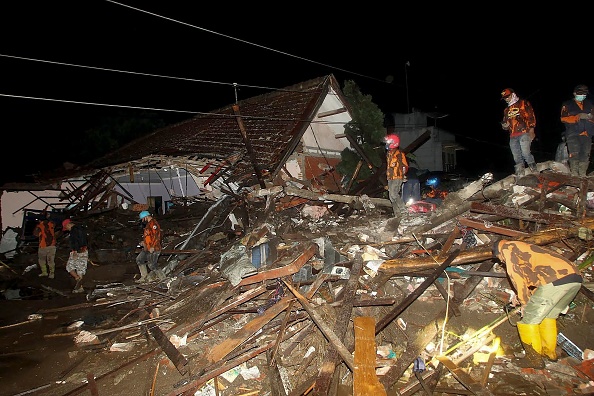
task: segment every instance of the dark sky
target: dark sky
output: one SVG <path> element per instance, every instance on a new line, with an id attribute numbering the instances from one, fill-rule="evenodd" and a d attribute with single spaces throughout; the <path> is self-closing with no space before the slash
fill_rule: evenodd
<path id="1" fill-rule="evenodd" d="M 506 135 L 498 126 L 504 106 L 499 91 L 509 86 L 531 101 L 537 112 L 537 141 L 532 145 L 539 161 L 552 159 L 562 128 L 558 120 L 561 102 L 570 97 L 574 86 L 581 83 L 594 87 L 589 37 L 573 42 L 570 23 L 556 10 L 547 19 L 545 10 L 539 10 L 539 18 L 525 17 L 519 9 L 500 6 L 491 11 L 422 5 L 397 8 L 370 4 L 351 6 L 346 4 L 311 2 L 266 4 L 249 2 L 208 2 L 208 7 L 193 1 L 108 0 L 62 1 L 49 2 L 14 2 L 0 6 L 0 63 L 1 67 L 0 104 L 3 113 L 3 137 L 11 152 L 2 156 L 1 181 L 11 181 L 11 175 L 27 174 L 45 167 L 53 168 L 72 157 L 63 143 L 81 136 L 85 130 L 95 125 L 101 116 L 119 113 L 126 107 L 153 109 L 172 122 L 191 117 L 193 113 L 210 111 L 235 102 L 234 82 L 238 84 L 238 99 L 244 99 L 313 78 L 333 73 L 341 84 L 351 79 L 385 112 L 404 112 L 412 108 L 449 115 L 436 122 L 457 136 L 469 149 L 458 158 L 478 174 L 493 168 L 514 170 Z"/>

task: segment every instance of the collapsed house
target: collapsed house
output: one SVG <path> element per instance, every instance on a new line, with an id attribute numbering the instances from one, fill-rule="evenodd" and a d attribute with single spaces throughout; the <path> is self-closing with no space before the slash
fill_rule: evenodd
<path id="1" fill-rule="evenodd" d="M 507 290 L 504 275 L 491 259 L 491 241 L 503 236 L 551 247 L 579 264 L 589 281 L 593 223 L 589 215 L 591 194 L 594 190 L 589 177 L 573 177 L 562 163 L 538 163 L 539 173 L 494 180 L 489 173 L 448 194 L 444 201 L 402 219 L 390 219 L 391 204 L 386 198 L 342 194 L 334 169 L 344 147 L 357 148 L 342 133 L 342 125 L 350 120 L 347 106 L 333 77 L 328 76 L 216 111 L 218 116 L 200 115 L 149 135 L 95 162 L 91 175 L 83 173 L 53 187 L 62 212 L 92 223 L 117 215 L 124 226 L 141 210 L 151 209 L 171 231 L 164 248 L 163 277 L 153 278 L 148 285 L 112 284 L 97 286 L 87 294 L 85 309 L 119 304 L 116 326 L 65 331 L 80 348 L 95 352 L 131 354 L 109 368 L 99 366 L 83 385 L 70 381 L 46 388 L 61 394 L 78 394 L 117 374 L 127 378 L 116 383 L 134 390 L 149 384 L 152 394 L 175 395 L 209 394 L 226 388 L 232 394 L 244 394 L 324 395 L 337 393 L 339 388 L 357 395 L 456 393 L 461 394 L 513 394 L 501 384 L 509 381 L 509 372 L 523 373 L 510 365 L 511 345 L 503 352 L 497 332 L 510 317 L 504 297 L 484 301 L 481 296 Z M 549 370 L 566 372 L 562 380 L 535 372 L 526 374 L 538 387 L 586 389 L 593 378 L 582 353 L 589 345 L 579 344 L 564 348 L 568 358 Z M 464 338 L 445 338 L 441 332 L 455 319 L 465 316 L 472 305 L 481 305 L 485 318 Z M 105 244 L 97 232 L 94 251 L 113 245 L 118 229 L 112 223 L 105 233 Z M 568 318 L 563 334 L 574 340 L 583 330 Z M 65 306 L 37 311 L 30 321 L 70 309 Z M 150 369 L 133 376 L 122 374 L 145 359 Z M 581 295 L 585 318 L 592 292 L 584 285 Z M 481 365 L 480 377 L 468 373 L 464 366 Z M 203 139 L 189 140 L 187 130 L 197 131 Z M 266 372 L 267 381 L 253 382 L 259 371 Z M 51 198 L 39 194 L 33 199 L 47 205 Z M 240 371 L 245 381 L 233 386 Z M 165 373 L 159 368 L 163 361 L 171 368 Z M 145 341 L 135 344 L 140 329 Z M 83 369 L 73 362 L 70 373 Z M 146 196 L 146 202 L 139 202 L 134 195 Z M 97 229 L 107 230 L 103 222 Z"/>

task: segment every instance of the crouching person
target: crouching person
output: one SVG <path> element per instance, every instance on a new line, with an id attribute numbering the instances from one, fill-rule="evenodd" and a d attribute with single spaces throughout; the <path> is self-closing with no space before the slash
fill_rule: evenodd
<path id="1" fill-rule="evenodd" d="M 541 369 L 545 367 L 543 356 L 552 361 L 557 361 L 556 347 L 557 343 L 557 319 L 560 314 L 565 312 L 579 291 L 583 280 L 578 268 L 569 260 L 553 251 L 534 244 L 503 239 L 494 243 L 493 248 L 493 256 L 505 265 L 506 272 L 517 294 L 517 301 L 512 302 L 517 306 L 521 305 L 522 319 L 516 323 L 520 340 L 526 353 L 525 357 L 515 362 L 521 367 L 529 367 Z"/>
<path id="2" fill-rule="evenodd" d="M 142 211 L 139 215 L 140 220 L 144 223 L 143 240 L 139 243 L 142 249 L 136 258 L 136 262 L 139 268 L 140 274 L 140 278 L 135 281 L 138 283 L 143 283 L 147 281 L 147 277 L 149 273 L 158 269 L 158 261 L 161 251 L 161 246 L 162 232 L 159 224 L 148 211 Z"/>
<path id="3" fill-rule="evenodd" d="M 63 232 L 68 232 L 69 234 L 70 254 L 66 266 L 67 272 L 73 277 L 76 283 L 72 293 L 83 293 L 84 289 L 82 285 L 83 278 L 86 273 L 87 269 L 89 255 L 87 237 L 86 231 L 82 225 L 76 224 L 70 219 L 66 219 L 62 223 Z"/>

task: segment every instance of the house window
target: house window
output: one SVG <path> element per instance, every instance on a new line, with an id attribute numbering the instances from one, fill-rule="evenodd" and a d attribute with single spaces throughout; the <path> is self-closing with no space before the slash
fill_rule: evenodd
<path id="1" fill-rule="evenodd" d="M 443 166 L 444 171 L 449 172 L 454 171 L 456 167 L 456 152 L 455 148 L 451 147 L 444 147 L 442 152 L 442 156 Z"/>

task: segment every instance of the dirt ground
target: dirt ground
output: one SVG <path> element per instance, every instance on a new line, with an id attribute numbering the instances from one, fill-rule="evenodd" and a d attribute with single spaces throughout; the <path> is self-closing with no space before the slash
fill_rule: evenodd
<path id="1" fill-rule="evenodd" d="M 55 279 L 39 278 L 34 250 L 21 254 L 1 267 L 4 299 L 0 301 L 0 396 L 31 395 L 62 396 L 80 394 L 116 395 L 173 395 L 175 389 L 198 373 L 192 371 L 208 349 L 241 328 L 256 313 L 235 313 L 226 320 L 206 328 L 177 349 L 190 361 L 189 371 L 183 376 L 143 326 L 133 326 L 132 318 L 144 302 L 161 300 L 161 316 L 158 323 L 165 331 L 180 321 L 186 321 L 211 307 L 211 295 L 202 293 L 192 298 L 192 292 L 208 274 L 209 266 L 216 263 L 218 255 L 204 256 L 199 269 L 185 278 L 179 294 L 168 298 L 158 282 L 137 288 L 134 244 L 140 233 L 134 214 L 120 213 L 117 222 L 121 227 L 105 228 L 102 245 L 110 250 L 111 256 L 103 252 L 103 261 L 93 254 L 84 283 L 86 294 L 72 294 L 74 282 L 65 271 L 65 247 L 59 248 Z M 545 395 L 590 394 L 590 378 L 575 367 L 581 362 L 560 349 L 558 362 L 548 362 L 545 370 L 523 369 L 514 364 L 514 357 L 522 352 L 514 323 L 520 318 L 513 314 L 507 316 L 499 297 L 510 287 L 505 278 L 485 278 L 460 306 L 460 315 L 447 315 L 447 326 L 437 329 L 432 345 L 437 349 L 446 350 L 468 339 L 485 327 L 492 327 L 492 334 L 501 339 L 501 349 L 486 381 L 486 387 L 493 395 Z M 431 286 L 400 315 L 401 325 L 392 324 L 375 339 L 378 350 L 389 351 L 387 359 L 396 359 L 404 353 L 408 344 L 423 330 L 429 318 L 445 316 L 446 302 L 435 287 Z M 317 373 L 327 349 L 327 342 L 319 331 L 314 330 L 288 353 L 289 343 L 281 344 L 277 363 L 293 387 Z M 228 373 L 218 377 L 218 393 L 205 387 L 196 395 L 272 395 L 269 382 L 274 375 L 264 353 L 246 362 L 236 377 Z M 581 292 L 568 313 L 558 319 L 559 330 L 581 349 L 594 348 L 594 303 Z M 337 218 L 323 225 L 312 223 L 288 230 L 310 239 L 321 236 L 331 237 L 336 248 L 349 245 L 349 241 L 359 230 L 375 226 L 371 219 L 353 215 L 347 219 Z M 366 290 L 380 296 L 391 296 L 401 301 L 419 286 L 423 278 L 396 277 L 392 279 L 380 290 Z M 478 382 L 484 381 L 486 363 L 473 354 L 458 365 Z M 179 213 L 163 219 L 162 225 L 169 237 L 183 235 L 183 222 L 196 223 Z M 102 333 L 98 344 L 79 344 L 73 339 L 81 330 Z M 352 378 L 343 364 L 340 369 L 342 380 L 336 394 L 352 395 Z M 390 307 L 355 307 L 355 315 L 381 317 Z M 437 388 L 459 389 L 463 395 L 464 389 L 452 374 L 447 373 L 440 381 Z M 107 285 L 116 288 L 129 287 L 121 294 L 93 298 L 92 292 Z M 320 309 L 331 324 L 333 312 L 330 306 L 321 303 Z M 397 389 L 402 389 L 410 378 L 414 383 L 414 376 L 410 368 Z M 309 365 L 301 366 L 312 346 L 316 352 Z M 113 344 L 129 344 L 130 351 L 112 351 Z M 319 293 L 323 297 L 332 293 L 331 287 L 321 287 Z M 450 279 L 450 289 L 465 279 Z M 398 395 L 396 387 L 388 391 L 388 395 Z M 382 221 L 386 214 L 380 212 L 376 221 Z M 448 279 L 441 279 L 442 284 L 448 288 Z M 130 328 L 118 330 L 122 326 L 131 324 Z M 78 322 L 80 327 L 68 327 Z"/>

